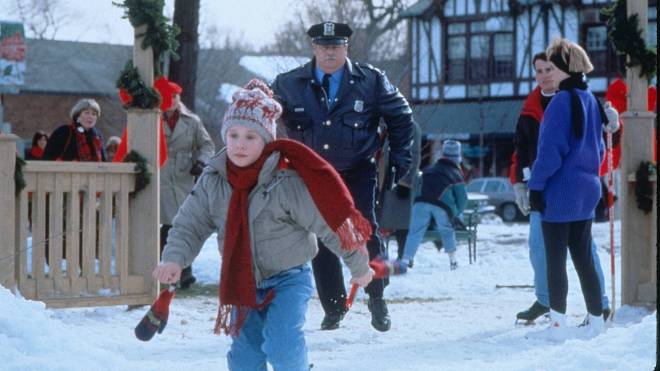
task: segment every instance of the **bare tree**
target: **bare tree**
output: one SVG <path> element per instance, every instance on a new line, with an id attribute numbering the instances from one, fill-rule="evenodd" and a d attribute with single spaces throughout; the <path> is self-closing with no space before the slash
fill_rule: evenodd
<path id="1" fill-rule="evenodd" d="M 28 36 L 39 39 L 54 39 L 57 33 L 61 27 L 70 22 L 71 17 L 60 0 L 15 0 L 13 6 L 13 11 L 25 26 L 28 32 Z"/>
<path id="2" fill-rule="evenodd" d="M 184 104 L 193 111 L 195 110 L 195 91 L 197 76 L 197 65 L 199 45 L 198 42 L 199 36 L 198 32 L 199 18 L 200 0 L 176 0 L 174 11 L 174 23 L 180 27 L 181 31 L 177 38 L 180 44 L 178 51 L 180 58 L 171 62 L 169 74 L 170 79 L 180 84 L 183 88 L 183 92 L 181 97 Z"/>
<path id="3" fill-rule="evenodd" d="M 321 2 L 305 2 L 301 10 L 297 11 L 293 20 L 285 23 L 277 33 L 274 44 L 265 47 L 263 51 L 293 55 L 309 55 L 309 42 L 305 32 L 310 25 L 324 21 L 332 21 L 348 23 L 354 30 L 350 45 L 350 53 L 353 58 L 362 61 L 374 61 L 386 59 L 396 59 L 402 56 L 405 49 L 404 45 L 405 33 L 403 19 L 398 16 L 410 1 L 402 0 L 332 0 Z"/>

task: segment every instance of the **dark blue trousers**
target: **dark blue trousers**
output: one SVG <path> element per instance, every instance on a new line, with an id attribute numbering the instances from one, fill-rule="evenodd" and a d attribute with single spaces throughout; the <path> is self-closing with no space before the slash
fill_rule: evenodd
<path id="1" fill-rule="evenodd" d="M 371 238 L 367 244 L 370 260 L 384 253 L 383 243 L 378 233 L 378 228 L 375 215 L 375 204 L 377 184 L 377 170 L 375 164 L 369 163 L 353 170 L 339 172 L 347 186 L 353 198 L 357 208 L 371 223 L 373 230 Z M 319 252 L 312 262 L 314 277 L 317 290 L 321 303 L 326 314 L 344 312 L 346 292 L 340 259 L 318 240 Z M 381 298 L 385 287 L 388 283 L 388 279 L 375 279 L 364 289 L 369 296 L 375 298 Z"/>

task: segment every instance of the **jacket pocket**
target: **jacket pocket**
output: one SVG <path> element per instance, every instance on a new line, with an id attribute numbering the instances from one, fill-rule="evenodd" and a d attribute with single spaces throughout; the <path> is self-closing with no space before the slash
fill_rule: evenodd
<path id="1" fill-rule="evenodd" d="M 312 137 L 312 127 L 313 123 L 312 119 L 305 115 L 301 114 L 294 113 L 288 115 L 284 120 L 287 130 L 287 134 L 289 138 L 297 140 L 309 145 L 311 145 Z"/>
<path id="2" fill-rule="evenodd" d="M 176 164 L 176 171 L 180 173 L 188 173 L 192 167 L 192 153 L 190 152 L 178 152 L 176 155 L 175 166 Z"/>
<path id="3" fill-rule="evenodd" d="M 368 137 L 368 121 L 364 119 L 361 115 L 344 115 L 342 129 L 342 148 L 358 149 Z"/>

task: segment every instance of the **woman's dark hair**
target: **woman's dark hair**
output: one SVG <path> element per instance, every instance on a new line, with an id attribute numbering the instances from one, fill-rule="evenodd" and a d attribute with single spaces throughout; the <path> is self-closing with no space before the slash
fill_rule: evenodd
<path id="1" fill-rule="evenodd" d="M 532 59 L 532 65 L 535 66 L 535 63 L 537 60 L 548 61 L 547 56 L 545 52 L 539 52 L 534 55 Z"/>
<path id="2" fill-rule="evenodd" d="M 47 134 L 43 131 L 39 130 L 40 131 L 36 131 L 32 139 L 32 147 L 38 146 L 37 145 L 38 141 L 43 137 L 44 137 L 48 140 L 49 138 Z"/>

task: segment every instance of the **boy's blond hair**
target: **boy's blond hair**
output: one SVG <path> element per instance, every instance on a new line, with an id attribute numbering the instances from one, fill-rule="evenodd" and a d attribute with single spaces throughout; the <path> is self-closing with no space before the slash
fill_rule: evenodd
<path id="1" fill-rule="evenodd" d="M 553 62 L 556 66 L 565 72 L 570 73 L 590 73 L 594 68 L 585 50 L 577 44 L 565 38 L 555 38 L 546 50 L 546 54 L 549 61 Z M 554 63 L 558 61 L 561 63 Z M 566 69 L 561 67 L 567 67 Z M 563 66 L 561 65 L 563 61 Z"/>

